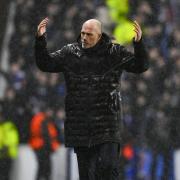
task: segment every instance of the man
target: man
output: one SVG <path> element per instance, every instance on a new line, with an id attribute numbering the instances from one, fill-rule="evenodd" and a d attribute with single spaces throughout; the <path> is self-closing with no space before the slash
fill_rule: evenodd
<path id="1" fill-rule="evenodd" d="M 48 18 L 45 18 L 39 25 L 38 27 L 35 46 L 35 53 L 37 66 L 43 71 L 48 72 L 63 72 L 64 74 L 67 88 L 67 93 L 65 101 L 66 116 L 65 125 L 65 145 L 68 147 L 74 147 L 75 152 L 77 155 L 80 179 L 81 180 L 115 180 L 119 179 L 119 155 L 121 139 L 122 127 L 120 119 L 121 115 L 120 104 L 121 100 L 119 86 L 119 80 L 123 70 L 135 73 L 142 73 L 148 69 L 147 55 L 143 45 L 141 28 L 135 20 L 134 25 L 135 34 L 134 41 L 135 54 L 129 52 L 122 46 L 118 44 L 113 44 L 109 36 L 102 32 L 102 25 L 97 19 L 91 19 L 85 22 L 82 27 L 80 36 L 77 43 L 68 44 L 61 49 L 53 53 L 48 53 L 46 46 L 46 39 L 45 35 L 48 22 Z"/>

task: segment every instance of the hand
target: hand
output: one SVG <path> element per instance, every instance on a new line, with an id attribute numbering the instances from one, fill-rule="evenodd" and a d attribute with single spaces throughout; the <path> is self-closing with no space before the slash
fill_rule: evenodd
<path id="1" fill-rule="evenodd" d="M 38 26 L 37 30 L 37 34 L 39 38 L 41 36 L 46 32 L 46 28 L 49 20 L 46 16 L 46 18 L 42 20 Z"/>
<path id="2" fill-rule="evenodd" d="M 142 31 L 140 26 L 137 21 L 134 21 L 133 25 L 134 27 L 134 29 L 133 29 L 135 33 L 134 40 L 135 38 L 135 42 L 139 42 L 142 36 Z"/>

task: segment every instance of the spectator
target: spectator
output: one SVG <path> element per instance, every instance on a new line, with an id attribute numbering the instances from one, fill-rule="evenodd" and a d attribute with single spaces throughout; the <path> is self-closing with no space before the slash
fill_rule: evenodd
<path id="1" fill-rule="evenodd" d="M 4 119 L 2 112 L 0 114 L 0 179 L 3 180 L 8 180 L 10 179 L 10 175 L 11 165 L 14 158 L 16 158 L 16 157 L 18 153 L 19 135 L 16 127 L 12 121 L 8 119 Z"/>
<path id="2" fill-rule="evenodd" d="M 38 164 L 38 169 L 36 177 L 36 180 L 41 180 L 39 179 L 43 178 L 47 180 L 50 180 L 51 176 L 51 160 L 50 160 L 52 152 L 56 151 L 59 147 L 60 143 L 58 139 L 58 132 L 56 128 L 55 124 L 52 118 L 53 118 L 53 112 L 50 108 L 45 108 L 45 112 L 40 112 L 34 115 L 31 121 L 30 128 L 30 138 L 29 143 L 32 148 L 35 152 Z"/>

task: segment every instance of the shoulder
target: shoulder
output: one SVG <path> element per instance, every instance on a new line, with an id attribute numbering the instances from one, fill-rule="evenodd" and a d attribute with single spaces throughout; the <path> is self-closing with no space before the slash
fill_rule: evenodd
<path id="1" fill-rule="evenodd" d="M 66 51 L 67 53 L 72 54 L 79 56 L 82 54 L 81 48 L 80 47 L 78 43 L 70 43 L 72 44 L 67 44 L 67 45 L 63 47 Z"/>
<path id="2" fill-rule="evenodd" d="M 75 43 L 70 43 L 72 44 L 67 44 L 62 47 L 62 48 L 57 51 L 57 52 L 67 54 L 69 54 L 79 49 L 78 45 Z"/>
<path id="3" fill-rule="evenodd" d="M 72 44 L 67 44 L 66 47 L 68 49 L 71 51 L 76 50 L 80 50 L 80 48 L 78 44 L 79 43 L 70 43 Z"/>
<path id="4" fill-rule="evenodd" d="M 82 54 L 80 48 L 77 43 L 73 43 L 71 44 L 67 44 L 65 45 L 60 49 L 52 53 L 51 52 L 51 56 L 59 56 L 63 57 L 75 55 L 77 56 L 81 56 L 78 54 Z"/>
<path id="5" fill-rule="evenodd" d="M 118 54 L 122 52 L 125 48 L 125 47 L 120 44 L 116 43 L 112 43 L 109 49 L 109 53 L 111 54 L 115 54 L 118 53 Z"/>

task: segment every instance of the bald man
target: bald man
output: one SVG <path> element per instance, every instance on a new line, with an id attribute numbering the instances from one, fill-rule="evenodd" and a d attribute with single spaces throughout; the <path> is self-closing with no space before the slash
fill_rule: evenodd
<path id="1" fill-rule="evenodd" d="M 35 46 L 35 51 L 36 63 L 40 70 L 47 72 L 63 72 L 65 79 L 67 92 L 65 102 L 66 115 L 65 126 L 65 145 L 68 147 L 73 147 L 77 156 L 80 180 L 120 180 L 120 170 L 119 165 L 122 130 L 121 109 L 121 100 L 119 80 L 123 71 L 135 73 L 142 73 L 148 69 L 148 60 L 146 51 L 142 39 L 142 31 L 140 25 L 134 20 L 134 27 L 135 35 L 133 39 L 134 50 L 134 54 L 126 50 L 126 48 L 119 44 L 114 44 L 109 36 L 102 31 L 102 26 L 101 22 L 95 19 L 91 19 L 85 22 L 82 26 L 78 41 L 74 43 L 66 45 L 59 50 L 52 53 L 49 53 L 46 47 L 46 39 L 45 35 L 47 26 L 49 19 L 47 17 L 38 25 Z"/>

